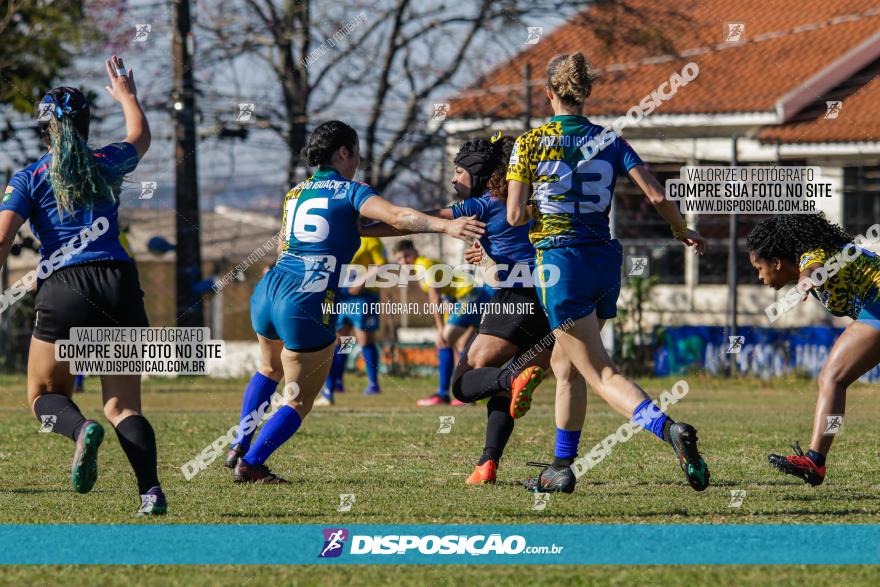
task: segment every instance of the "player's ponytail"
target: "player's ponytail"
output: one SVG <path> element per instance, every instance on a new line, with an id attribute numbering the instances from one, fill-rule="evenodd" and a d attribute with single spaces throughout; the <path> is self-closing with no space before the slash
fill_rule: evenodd
<path id="1" fill-rule="evenodd" d="M 113 201 L 122 179 L 112 186 L 103 176 L 87 143 L 90 116 L 88 103 L 82 93 L 75 89 L 63 87 L 51 91 L 41 102 L 41 112 L 49 116 L 45 120 L 41 120 L 38 126 L 45 142 L 51 147 L 52 156 L 48 171 L 48 179 L 54 194 L 59 215 L 72 214 L 76 209 L 88 207 L 99 201 Z"/>
<path id="2" fill-rule="evenodd" d="M 593 81 L 598 77 L 591 73 L 591 68 L 582 52 L 558 55 L 549 61 L 547 69 L 547 84 L 553 92 L 559 97 L 563 104 L 571 108 L 581 108 L 586 98 L 591 94 Z"/>
<path id="3" fill-rule="evenodd" d="M 310 167 L 316 167 L 330 164 L 334 153 L 340 148 L 344 146 L 353 153 L 359 141 L 357 133 L 352 127 L 340 121 L 332 120 L 321 124 L 312 131 L 302 157 Z"/>

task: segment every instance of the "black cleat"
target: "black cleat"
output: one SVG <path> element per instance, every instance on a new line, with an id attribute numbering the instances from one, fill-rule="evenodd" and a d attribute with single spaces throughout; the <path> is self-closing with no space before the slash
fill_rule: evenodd
<path id="1" fill-rule="evenodd" d="M 224 466 L 234 470 L 240 458 L 243 457 L 246 452 L 238 445 L 237 445 L 230 448 L 225 457 Z"/>
<path id="2" fill-rule="evenodd" d="M 266 465 L 252 465 L 240 459 L 234 470 L 233 475 L 235 483 L 250 483 L 273 484 L 290 484 L 290 482 L 272 473 Z"/>
<path id="3" fill-rule="evenodd" d="M 669 428 L 669 442 L 672 446 L 689 484 L 695 491 L 703 491 L 708 487 L 710 476 L 708 467 L 698 451 L 697 444 L 697 430 L 685 423 L 673 423 Z"/>
<path id="4" fill-rule="evenodd" d="M 167 500 L 160 486 L 154 486 L 145 494 L 140 495 L 141 502 L 141 506 L 135 515 L 139 517 L 159 516 L 167 514 Z"/>
<path id="5" fill-rule="evenodd" d="M 570 466 L 558 467 L 549 464 L 534 462 L 528 462 L 528 465 L 532 466 L 543 467 L 542 472 L 537 476 L 523 481 L 523 485 L 529 490 L 536 493 L 550 493 L 561 492 L 570 494 L 574 491 L 577 479 Z"/>

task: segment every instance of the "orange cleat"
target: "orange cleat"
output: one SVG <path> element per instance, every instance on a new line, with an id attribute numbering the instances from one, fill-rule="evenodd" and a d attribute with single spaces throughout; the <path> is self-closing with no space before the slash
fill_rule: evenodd
<path id="1" fill-rule="evenodd" d="M 532 401 L 532 396 L 534 391 L 543 379 L 543 371 L 540 367 L 534 366 L 530 366 L 521 371 L 513 381 L 511 392 L 510 414 L 512 418 L 517 419 L 522 417 L 529 411 Z"/>
<path id="2" fill-rule="evenodd" d="M 474 485 L 490 483 L 495 483 L 496 477 L 497 463 L 491 459 L 481 465 L 477 465 L 472 473 L 466 480 L 466 484 L 470 485 Z"/>

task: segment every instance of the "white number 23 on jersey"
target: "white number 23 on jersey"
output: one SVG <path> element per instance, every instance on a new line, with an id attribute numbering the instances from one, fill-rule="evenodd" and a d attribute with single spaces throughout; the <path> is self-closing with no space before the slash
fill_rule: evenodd
<path id="1" fill-rule="evenodd" d="M 568 194 L 572 192 L 573 177 L 581 177 L 585 175 L 598 176 L 588 181 L 581 181 L 576 191 L 576 195 L 592 196 L 591 200 L 577 202 L 578 206 L 577 212 L 584 214 L 606 211 L 610 203 L 612 193 L 611 189 L 614 179 L 614 168 L 609 162 L 599 159 L 579 160 L 574 173 L 566 162 L 557 160 L 539 162 L 535 172 L 536 177 L 557 177 L 555 182 L 534 182 L 534 197 L 541 212 L 554 213 L 565 212 L 574 213 L 575 202 L 550 202 L 548 196 Z M 570 206 L 571 210 L 561 210 Z"/>

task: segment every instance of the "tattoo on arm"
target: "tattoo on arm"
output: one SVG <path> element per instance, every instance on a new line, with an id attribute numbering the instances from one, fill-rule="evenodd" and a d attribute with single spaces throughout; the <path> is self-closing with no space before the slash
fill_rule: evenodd
<path id="1" fill-rule="evenodd" d="M 436 230 L 432 230 L 428 219 L 419 216 L 412 212 L 407 212 L 401 216 L 401 220 L 398 228 L 411 231 L 417 233 L 436 232 Z"/>

